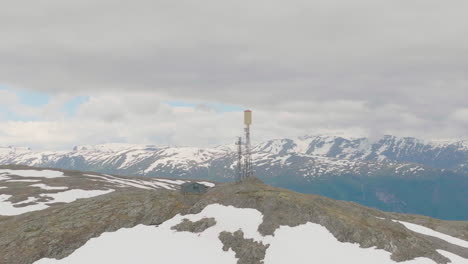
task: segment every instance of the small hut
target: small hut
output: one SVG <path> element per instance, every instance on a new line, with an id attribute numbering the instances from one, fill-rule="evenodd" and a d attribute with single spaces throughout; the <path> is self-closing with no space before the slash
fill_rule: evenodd
<path id="1" fill-rule="evenodd" d="M 181 192 L 184 194 L 201 194 L 206 192 L 209 187 L 205 185 L 195 182 L 188 182 L 181 185 Z"/>

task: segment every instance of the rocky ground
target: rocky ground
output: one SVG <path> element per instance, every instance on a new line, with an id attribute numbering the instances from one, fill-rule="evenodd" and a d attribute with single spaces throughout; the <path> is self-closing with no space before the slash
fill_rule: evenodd
<path id="1" fill-rule="evenodd" d="M 263 214 L 263 222 L 257 230 L 263 235 L 272 235 L 281 226 L 298 226 L 309 222 L 319 224 L 325 227 L 341 242 L 357 243 L 364 248 L 374 247 L 390 252 L 392 259 L 399 262 L 420 257 L 426 257 L 438 263 L 450 263 L 449 259 L 435 251 L 441 249 L 468 259 L 468 248 L 461 247 L 438 238 L 411 231 L 396 220 L 418 224 L 461 239 L 468 240 L 468 222 L 443 221 L 420 216 L 388 213 L 362 206 L 351 202 L 339 201 L 315 195 L 302 194 L 266 185 L 256 179 L 251 179 L 241 183 L 229 183 L 216 185 L 203 195 L 183 194 L 178 190 L 156 189 L 121 188 L 111 193 L 87 199 L 82 199 L 69 203 L 59 204 L 43 210 L 26 213 L 20 215 L 0 217 L 0 263 L 11 264 L 28 264 L 45 257 L 60 259 L 66 257 L 89 240 L 105 232 L 109 232 L 142 224 L 147 225 L 158 225 L 178 214 L 195 214 L 200 212 L 207 206 L 214 203 L 241 208 L 254 208 Z M 241 230 L 237 232 L 223 232 L 218 235 L 224 246 L 223 250 L 234 250 L 239 263 L 261 263 L 269 246 L 249 239 L 245 239 Z M 214 219 L 207 218 L 196 222 L 184 221 L 173 227 L 174 230 L 198 233 L 216 224 Z"/>

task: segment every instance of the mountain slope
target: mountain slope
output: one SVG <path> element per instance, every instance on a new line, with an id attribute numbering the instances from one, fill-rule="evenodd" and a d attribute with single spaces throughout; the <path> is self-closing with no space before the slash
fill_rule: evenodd
<path id="1" fill-rule="evenodd" d="M 114 176 L 106 174 L 100 174 L 88 172 L 37 169 L 25 166 L 0 166 L 0 216 L 13 216 L 35 211 L 39 211 L 65 203 L 69 203 L 81 199 L 95 197 L 123 190 L 132 189 L 155 190 L 179 190 L 181 184 L 188 182 L 183 180 L 156 179 L 152 178 Z M 209 186 L 215 185 L 210 182 L 199 181 L 199 183 Z"/>
<path id="2" fill-rule="evenodd" d="M 107 194 L 53 206 L 46 209 L 0 218 L 0 255 L 5 264 L 27 263 L 91 263 L 96 262 L 117 263 L 154 263 L 155 259 L 167 263 L 179 263 L 188 259 L 205 263 L 308 263 L 312 262 L 329 263 L 395 263 L 403 261 L 408 264 L 431 263 L 468 263 L 468 222 L 443 221 L 415 215 L 404 215 L 384 212 L 349 202 L 339 201 L 315 195 L 302 194 L 266 185 L 255 179 L 251 179 L 239 184 L 229 183 L 216 185 L 202 195 L 184 194 L 177 190 L 163 189 L 120 188 Z M 74 172 L 62 171 L 69 177 Z"/>

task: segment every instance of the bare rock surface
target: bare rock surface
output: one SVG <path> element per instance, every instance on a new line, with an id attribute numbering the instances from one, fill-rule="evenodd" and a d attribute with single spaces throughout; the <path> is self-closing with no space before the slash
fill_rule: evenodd
<path id="1" fill-rule="evenodd" d="M 193 222 L 188 219 L 183 219 L 183 221 L 177 225 L 172 227 L 171 229 L 181 232 L 185 231 L 195 233 L 200 233 L 213 226 L 216 224 L 216 220 L 213 218 L 204 218 L 198 221 L 194 222 Z"/>
<path id="2" fill-rule="evenodd" d="M 240 230 L 233 233 L 224 231 L 219 234 L 219 238 L 223 244 L 223 250 L 227 251 L 231 248 L 235 253 L 236 258 L 238 258 L 238 264 L 264 264 L 263 260 L 265 257 L 266 251 L 270 245 L 264 245 L 263 243 L 255 241 L 252 239 L 248 239 L 244 238 L 244 233 Z"/>

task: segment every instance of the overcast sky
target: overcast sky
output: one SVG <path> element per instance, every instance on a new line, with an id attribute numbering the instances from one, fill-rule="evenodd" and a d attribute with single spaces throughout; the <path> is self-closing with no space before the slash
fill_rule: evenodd
<path id="1" fill-rule="evenodd" d="M 340 133 L 351 135 L 376 137 L 386 134 L 417 137 L 423 139 L 468 137 L 468 0 L 354 0 L 350 1 L 322 0 L 259 1 L 187 0 L 174 1 L 142 0 L 129 1 L 103 0 L 37 0 L 32 1 L 6 1 L 0 9 L 0 145 L 30 146 L 36 149 L 67 149 L 75 145 L 117 142 L 204 146 L 231 143 L 242 131 L 242 110 L 248 108 L 254 111 L 253 137 L 255 141 L 317 133 Z"/>

